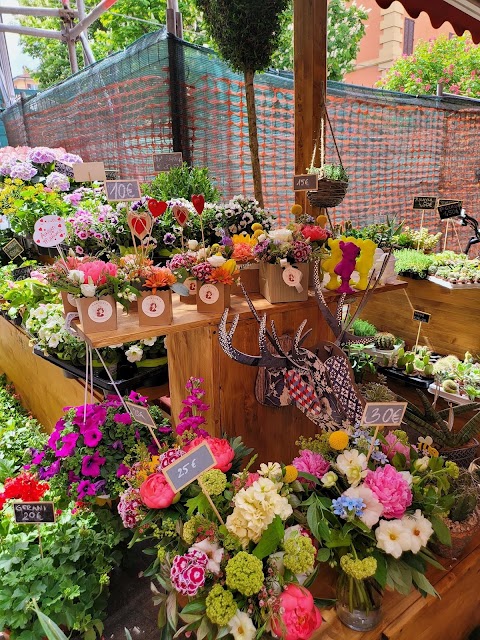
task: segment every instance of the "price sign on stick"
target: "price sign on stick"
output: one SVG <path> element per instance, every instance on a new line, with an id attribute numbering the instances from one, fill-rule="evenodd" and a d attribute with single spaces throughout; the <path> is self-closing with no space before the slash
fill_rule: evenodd
<path id="1" fill-rule="evenodd" d="M 55 522 L 55 514 L 54 503 L 49 501 L 39 502 L 14 502 L 14 514 L 15 522 L 21 524 L 32 524 L 51 523 Z"/>
<path id="2" fill-rule="evenodd" d="M 2 251 L 12 260 L 13 260 L 24 252 L 24 249 L 20 243 L 15 239 L 13 239 L 3 246 Z"/>
<path id="3" fill-rule="evenodd" d="M 293 179 L 293 187 L 294 191 L 318 190 L 318 174 L 305 174 L 303 175 L 295 175 Z"/>
<path id="4" fill-rule="evenodd" d="M 141 194 L 139 184 L 137 180 L 113 180 L 104 182 L 108 201 L 125 201 L 138 200 L 141 198 Z"/>
<path id="5" fill-rule="evenodd" d="M 431 314 L 417 310 L 414 310 L 413 315 L 413 320 L 418 321 L 425 324 L 429 322 L 430 320 Z"/>
<path id="6" fill-rule="evenodd" d="M 169 484 L 174 492 L 178 492 L 196 480 L 204 472 L 214 467 L 216 463 L 215 457 L 207 443 L 202 443 L 174 462 L 170 465 L 164 468 L 163 472 Z"/>
<path id="7" fill-rule="evenodd" d="M 126 401 L 125 404 L 129 410 L 130 414 L 135 421 L 146 426 L 147 426 L 154 441 L 159 449 L 160 451 L 161 447 L 159 442 L 155 433 L 154 429 L 156 429 L 156 424 L 147 407 L 142 406 Z"/>
<path id="8" fill-rule="evenodd" d="M 437 197 L 422 196 L 418 196 L 413 198 L 413 210 L 432 210 L 436 208 L 437 202 Z"/>
<path id="9" fill-rule="evenodd" d="M 87 182 L 98 181 L 103 182 L 107 179 L 103 162 L 86 162 L 84 163 L 77 163 L 72 165 L 75 182 Z"/>
<path id="10" fill-rule="evenodd" d="M 366 404 L 361 421 L 361 426 L 400 426 L 407 406 L 407 402 L 373 403 L 369 403 Z"/>
<path id="11" fill-rule="evenodd" d="M 158 172 L 164 172 L 168 171 L 172 168 L 182 166 L 183 161 L 183 157 L 181 152 L 171 152 L 173 153 L 155 154 L 153 157 L 154 170 Z"/>
<path id="12" fill-rule="evenodd" d="M 458 201 L 446 200 L 439 200 L 439 204 L 437 209 L 440 219 L 447 219 L 454 217 L 460 216 L 462 209 L 463 205 L 463 201 L 457 200 Z"/>

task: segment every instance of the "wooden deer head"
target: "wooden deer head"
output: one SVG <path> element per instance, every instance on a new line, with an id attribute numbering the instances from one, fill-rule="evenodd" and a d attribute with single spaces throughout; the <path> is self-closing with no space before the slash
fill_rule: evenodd
<path id="1" fill-rule="evenodd" d="M 348 329 L 355 318 L 365 305 L 368 298 L 380 279 L 388 259 L 388 255 L 374 283 L 369 282 L 369 286 L 362 297 L 356 311 L 349 321 L 342 322 L 342 312 L 345 299 L 343 294 L 338 301 L 336 312 L 331 313 L 321 290 L 317 265 L 315 265 L 314 281 L 316 298 L 323 316 L 336 337 L 335 344 L 330 342 L 321 342 L 312 351 L 301 346 L 311 330 L 303 333 L 307 321 L 302 323 L 293 338 L 291 350 L 287 352 L 283 349 L 273 321 L 268 332 L 266 314 L 260 317 L 242 285 L 243 292 L 251 310 L 259 325 L 259 356 L 247 355 L 233 347 L 233 338 L 239 319 L 238 313 L 234 318 L 230 330 L 227 329 L 228 309 L 224 313 L 219 324 L 219 341 L 222 348 L 229 357 L 242 364 L 279 370 L 283 371 L 284 383 L 292 400 L 301 411 L 323 430 L 332 431 L 340 428 L 347 423 L 354 424 L 359 421 L 363 413 L 364 401 L 356 384 L 348 357 L 340 346 L 354 342 L 358 343 L 362 340 L 350 333 Z M 268 339 L 274 349 L 266 348 Z"/>

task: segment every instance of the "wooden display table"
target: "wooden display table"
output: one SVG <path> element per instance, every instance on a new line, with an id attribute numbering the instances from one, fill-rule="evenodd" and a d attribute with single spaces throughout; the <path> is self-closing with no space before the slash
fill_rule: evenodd
<path id="1" fill-rule="evenodd" d="M 300 435 L 312 436 L 319 430 L 294 405 L 277 409 L 258 404 L 254 394 L 257 368 L 236 363 L 226 356 L 219 345 L 217 336 L 220 314 L 199 314 L 196 309 L 174 300 L 174 324 L 162 327 L 140 327 L 136 316 L 123 315 L 119 317 L 118 328 L 115 332 L 83 333 L 81 325 L 77 325 L 78 330 L 93 347 L 101 347 L 161 335 L 167 335 L 166 345 L 168 351 L 169 383 L 173 419 L 178 415 L 182 407 L 182 399 L 186 397 L 185 384 L 190 376 L 204 378 L 205 400 L 211 406 L 206 415 L 208 431 L 213 435 L 242 436 L 246 445 L 253 447 L 258 454 L 258 462 L 281 460 L 287 463 L 299 452 L 295 442 Z M 274 320 L 279 335 L 286 334 L 293 335 L 303 320 L 307 320 L 307 328 L 313 329 L 305 344 L 308 348 L 323 340 L 328 340 L 332 337 L 313 294 L 305 302 L 271 304 L 258 295 L 251 295 L 258 313 L 267 313 L 269 321 Z M 258 326 L 244 298 L 232 296 L 229 320 L 237 313 L 241 316 L 234 337 L 234 345 L 240 350 L 254 355 L 258 354 Z M 404 282 L 376 288 L 375 294 L 407 287 Z M 334 305 L 339 295 L 328 291 L 324 297 Z"/>
<path id="2" fill-rule="evenodd" d="M 426 344 L 432 351 L 443 354 L 452 354 L 462 359 L 465 352 L 480 353 L 480 333 L 479 328 L 480 300 L 480 289 L 449 289 L 429 281 L 404 278 L 408 283 L 408 290 L 387 292 L 382 298 L 371 298 L 360 316 L 370 321 L 380 330 L 388 331 L 405 339 L 408 346 L 414 346 L 418 329 L 418 322 L 412 320 L 414 309 L 430 313 L 431 317 L 428 324 L 422 324 L 420 344 Z"/>
<path id="3" fill-rule="evenodd" d="M 388 592 L 384 597 L 384 611 L 383 620 L 377 628 L 368 632 L 355 632 L 344 626 L 338 619 L 333 609 L 322 612 L 324 621 L 319 631 L 312 636 L 312 640 L 465 640 L 472 629 L 480 625 L 480 612 L 478 592 L 480 581 L 480 536 L 470 544 L 460 561 L 443 560 L 444 572 L 436 569 L 429 570 L 427 575 L 441 598 L 430 597 L 424 598 L 415 590 L 406 597 L 395 592 Z"/>

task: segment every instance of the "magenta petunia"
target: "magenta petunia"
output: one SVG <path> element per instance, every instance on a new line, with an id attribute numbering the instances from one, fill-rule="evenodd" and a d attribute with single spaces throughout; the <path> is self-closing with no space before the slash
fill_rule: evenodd
<path id="1" fill-rule="evenodd" d="M 126 413 L 115 413 L 114 418 L 115 422 L 126 425 L 130 425 L 132 423 L 132 419 L 130 414 Z"/>
<path id="2" fill-rule="evenodd" d="M 125 476 L 129 471 L 130 470 L 128 466 L 123 463 L 121 463 L 118 468 L 116 474 L 116 476 L 120 478 L 121 477 Z"/>
<path id="3" fill-rule="evenodd" d="M 81 471 L 82 475 L 87 476 L 95 477 L 100 475 L 100 471 L 101 467 L 105 464 L 107 458 L 101 457 L 97 450 L 93 455 L 88 455 L 83 457 Z"/>
<path id="4" fill-rule="evenodd" d="M 83 435 L 85 445 L 93 448 L 97 446 L 102 439 L 103 436 L 101 430 L 100 432 L 97 428 L 93 428 L 89 430 L 84 432 Z"/>
<path id="5" fill-rule="evenodd" d="M 72 433 L 62 436 L 60 441 L 62 444 L 61 448 L 57 449 L 55 456 L 59 458 L 66 458 L 71 456 L 74 452 L 79 435 L 76 433 Z"/>

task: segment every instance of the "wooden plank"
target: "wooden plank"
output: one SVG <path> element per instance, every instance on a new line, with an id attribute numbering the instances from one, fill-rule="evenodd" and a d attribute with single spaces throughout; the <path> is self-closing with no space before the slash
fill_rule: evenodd
<path id="1" fill-rule="evenodd" d="M 138 316 L 134 314 L 129 315 L 122 313 L 118 319 L 118 327 L 116 331 L 89 333 L 84 332 L 81 325 L 77 321 L 73 322 L 83 337 L 94 347 L 102 347 L 163 335 L 169 335 L 209 326 L 218 326 L 221 314 L 203 314 L 197 312 L 196 307 L 184 304 L 175 296 L 173 302 L 174 323 L 162 327 L 148 326 L 139 327 Z M 309 299 L 305 302 L 294 302 L 278 304 L 271 304 L 258 294 L 250 294 L 258 313 L 270 313 L 280 311 L 287 313 L 301 308 L 318 307 L 313 292 L 309 292 Z M 241 319 L 252 318 L 252 314 L 245 299 L 238 296 L 232 296 L 229 318 L 238 313 Z M 373 294 L 382 293 L 395 289 L 400 289 L 407 286 L 403 281 L 395 284 L 385 285 L 376 289 Z M 334 292 L 324 292 L 327 301 L 335 301 L 340 296 Z M 356 292 L 351 298 L 362 296 L 364 292 Z"/>
<path id="2" fill-rule="evenodd" d="M 480 333 L 478 329 L 478 319 L 480 311 L 480 291 L 471 289 L 462 291 L 446 289 L 426 280 L 414 280 L 406 278 L 408 290 L 387 292 L 380 298 L 371 298 L 362 312 L 361 317 L 372 322 L 379 330 L 388 331 L 405 339 L 408 346 L 415 345 L 418 323 L 412 320 L 413 309 L 418 309 L 431 314 L 430 323 L 422 325 L 420 344 L 425 344 L 433 351 L 444 354 L 453 354 L 462 359 L 466 351 L 480 353 Z"/>
<path id="3" fill-rule="evenodd" d="M 23 330 L 4 319 L 0 316 L 0 369 L 14 385 L 21 398 L 24 405 L 39 421 L 49 433 L 52 430 L 57 420 L 62 416 L 64 407 L 82 405 L 84 401 L 84 386 L 76 379 L 68 379 L 63 374 L 63 370 L 47 361 L 33 354 L 32 348 L 29 343 L 29 338 Z"/>

